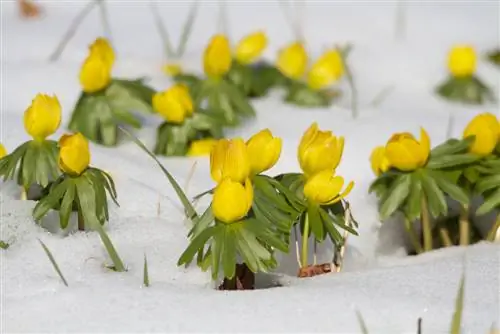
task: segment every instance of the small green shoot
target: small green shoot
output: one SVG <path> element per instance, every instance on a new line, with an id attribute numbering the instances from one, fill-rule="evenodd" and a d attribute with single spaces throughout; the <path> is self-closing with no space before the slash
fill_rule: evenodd
<path id="1" fill-rule="evenodd" d="M 455 310 L 453 316 L 451 325 L 450 334 L 460 334 L 461 332 L 460 328 L 461 328 L 463 308 L 464 306 L 464 299 L 465 275 L 463 272 L 459 285 L 459 287 L 455 303 Z"/>
<path id="2" fill-rule="evenodd" d="M 7 250 L 5 249 L 9 248 L 10 245 L 7 243 L 1 240 L 0 241 L 0 249 L 2 249 Z"/>
<path id="3" fill-rule="evenodd" d="M 54 269 L 57 273 L 64 284 L 67 288 L 69 286 L 58 265 L 55 260 L 55 259 L 50 251 L 46 245 L 39 239 L 38 240 L 41 245 L 49 259 Z"/>
<path id="4" fill-rule="evenodd" d="M 148 269 L 147 258 L 145 253 L 144 255 L 144 261 L 143 278 L 143 283 L 145 287 L 149 287 L 150 285 Z"/>
<path id="5" fill-rule="evenodd" d="M 358 321 L 359 324 L 361 329 L 362 334 L 369 334 L 369 332 L 368 330 L 365 322 L 360 311 L 358 310 L 356 310 L 356 314 Z"/>

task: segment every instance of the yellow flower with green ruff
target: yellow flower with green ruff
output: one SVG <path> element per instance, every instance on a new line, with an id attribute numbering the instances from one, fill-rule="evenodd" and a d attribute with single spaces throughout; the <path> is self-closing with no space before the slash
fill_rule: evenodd
<path id="1" fill-rule="evenodd" d="M 30 105 L 26 110 L 24 114 L 24 126 L 27 133 L 37 140 L 43 140 L 54 133 L 59 128 L 61 121 L 61 106 L 57 97 L 44 94 L 37 94 Z"/>

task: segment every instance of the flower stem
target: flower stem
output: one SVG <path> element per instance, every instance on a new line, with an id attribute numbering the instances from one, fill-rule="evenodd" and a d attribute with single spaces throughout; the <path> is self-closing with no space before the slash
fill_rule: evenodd
<path id="1" fill-rule="evenodd" d="M 84 220 L 83 215 L 79 209 L 78 211 L 78 230 L 81 231 L 85 231 L 85 224 Z"/>
<path id="2" fill-rule="evenodd" d="M 440 237 L 444 246 L 446 247 L 450 247 L 453 246 L 453 242 L 452 242 L 447 229 L 443 227 L 442 227 L 440 228 L 439 229 Z"/>
<path id="3" fill-rule="evenodd" d="M 415 232 L 412 227 L 410 221 L 407 219 L 405 219 L 405 228 L 409 236 L 411 242 L 414 248 L 414 250 L 418 253 L 416 254 L 421 254 L 423 251 L 422 247 Z"/>
<path id="4" fill-rule="evenodd" d="M 470 242 L 470 232 L 468 216 L 469 216 L 469 206 L 467 205 L 463 205 L 461 209 L 461 211 L 459 219 L 459 224 L 460 244 L 461 246 L 465 246 L 469 244 Z"/>
<path id="5" fill-rule="evenodd" d="M 23 200 L 27 200 L 27 196 L 28 190 L 26 187 L 22 187 L 21 194 L 21 195 L 20 199 Z"/>
<path id="6" fill-rule="evenodd" d="M 305 214 L 304 228 L 302 238 L 302 245 L 301 264 L 303 268 L 308 266 L 308 249 L 309 229 L 309 220 L 308 213 Z"/>
<path id="7" fill-rule="evenodd" d="M 495 241 L 495 239 L 497 232 L 500 227 L 500 212 L 497 216 L 495 223 L 492 227 L 488 234 L 486 239 L 491 242 Z"/>
<path id="8" fill-rule="evenodd" d="M 421 199 L 421 219 L 423 238 L 423 244 L 424 252 L 427 252 L 432 250 L 432 235 L 430 219 L 429 213 L 427 205 L 427 201 L 425 195 L 423 195 Z"/>

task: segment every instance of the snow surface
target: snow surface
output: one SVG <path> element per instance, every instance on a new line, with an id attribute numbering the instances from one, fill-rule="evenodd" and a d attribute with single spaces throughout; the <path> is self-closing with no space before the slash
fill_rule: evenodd
<path id="1" fill-rule="evenodd" d="M 448 104 L 432 94 L 434 87 L 446 77 L 445 59 L 449 47 L 455 43 L 471 43 L 482 53 L 499 45 L 499 3 L 495 1 L 472 1 L 406 2 L 407 36 L 404 42 L 394 42 L 396 2 L 378 1 L 310 1 L 302 12 L 306 36 L 311 53 L 316 56 L 329 44 L 351 42 L 354 46 L 350 59 L 359 93 L 360 118 L 352 121 L 349 109 L 349 91 L 346 84 L 341 84 L 347 96 L 335 106 L 324 110 L 305 110 L 281 104 L 279 91 L 254 103 L 259 116 L 233 133 L 246 138 L 266 126 L 284 140 L 282 158 L 269 174 L 297 171 L 296 148 L 303 131 L 314 121 L 346 138 L 345 154 L 338 173 L 357 183 L 349 198 L 356 218 L 360 222 L 359 237 L 349 238 L 344 273 L 300 280 L 294 277 L 297 269 L 294 254 L 282 257 L 281 265 L 274 276 L 259 277 L 261 286 L 276 280 L 285 286 L 277 288 L 227 293 L 213 290 L 208 275 L 195 268 L 176 268 L 176 260 L 187 244 L 187 226 L 172 188 L 151 159 L 128 141 L 113 149 L 92 145 L 92 164 L 110 172 L 117 183 L 120 207 L 112 206 L 108 232 L 129 270 L 124 273 L 109 272 L 105 267 L 109 261 L 97 233 L 77 233 L 64 237 L 50 233 L 35 225 L 30 216 L 33 203 L 19 201 L 19 191 L 13 183 L 2 183 L 0 191 L 0 217 L 1 239 L 13 243 L 7 251 L 1 251 L 1 303 L 0 332 L 306 332 L 360 333 L 354 310 L 361 310 L 371 333 L 415 333 L 417 318 L 423 317 L 423 333 L 444 333 L 448 332 L 460 275 L 466 265 L 466 294 L 463 333 L 486 333 L 494 322 L 500 323 L 500 246 L 482 243 L 465 249 L 457 247 L 415 257 L 407 257 L 396 224 L 381 225 L 377 217 L 374 197 L 366 193 L 373 178 L 368 160 L 372 147 L 383 143 L 394 131 L 411 131 L 417 134 L 420 126 L 426 127 L 435 145 L 444 140 L 449 117 L 453 114 L 453 134 L 459 136 L 464 125 L 478 112 L 498 111 L 498 106 L 465 107 Z M 63 104 L 65 125 L 80 91 L 77 74 L 90 42 L 102 32 L 97 11 L 93 12 L 68 46 L 60 61 L 49 65 L 46 60 L 73 18 L 87 1 L 55 1 L 44 3 L 46 17 L 41 20 L 20 21 L 13 2 L 1 1 L 1 114 L 0 140 L 9 151 L 29 138 L 23 131 L 22 114 L 36 92 L 56 93 Z M 167 88 L 170 82 L 160 70 L 164 60 L 160 41 L 146 1 L 113 1 L 109 6 L 114 42 L 119 58 L 113 74 L 123 77 L 148 76 L 156 89 Z M 279 48 L 293 38 L 275 1 L 228 1 L 231 37 L 234 41 L 254 29 L 266 29 L 271 43 L 265 55 L 271 60 Z M 186 68 L 201 70 L 200 55 L 208 39 L 216 30 L 217 3 L 204 1 L 184 63 Z M 161 158 L 164 164 L 183 186 L 195 162 L 194 175 L 189 183 L 189 194 L 194 195 L 212 186 L 207 159 Z M 172 34 L 177 36 L 187 10 L 187 3 L 164 0 L 159 6 Z M 500 94 L 500 71 L 481 59 L 477 73 Z M 69 289 L 62 284 L 36 239 L 41 239 L 50 248 L 69 283 Z M 149 147 L 153 146 L 158 117 L 149 117 L 139 136 Z M 142 287 L 143 254 L 148 258 L 151 288 Z M 382 104 L 374 109 L 370 102 L 384 89 L 393 89 Z M 328 261 L 332 254 L 329 246 L 320 249 L 320 260 Z M 54 138 L 66 131 L 62 127 Z"/>

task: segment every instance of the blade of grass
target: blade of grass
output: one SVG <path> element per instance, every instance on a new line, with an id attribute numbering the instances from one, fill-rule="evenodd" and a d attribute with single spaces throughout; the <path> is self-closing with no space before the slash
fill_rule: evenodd
<path id="1" fill-rule="evenodd" d="M 151 12 L 152 12 L 155 23 L 161 39 L 163 43 L 165 53 L 167 58 L 171 58 L 175 56 L 175 52 L 171 43 L 168 31 L 160 15 L 160 13 L 155 1 L 151 0 L 150 3 Z"/>
<path id="2" fill-rule="evenodd" d="M 300 29 L 298 25 L 297 24 L 297 14 L 294 19 L 294 17 L 292 13 L 292 10 L 291 1 L 285 0 L 278 0 L 279 5 L 280 4 L 285 20 L 289 26 L 289 27 L 293 34 L 296 41 L 299 41 L 304 42 L 302 34 L 299 30 Z"/>
<path id="3" fill-rule="evenodd" d="M 358 99 L 357 95 L 357 90 L 352 72 L 349 65 L 348 66 L 347 57 L 352 48 L 352 47 L 349 43 L 345 48 L 337 47 L 342 59 L 344 66 L 346 78 L 348 82 L 351 92 L 351 110 L 353 119 L 356 119 L 358 116 L 357 99 Z"/>
<path id="4" fill-rule="evenodd" d="M 418 318 L 417 323 L 417 334 L 422 334 L 422 318 Z"/>
<path id="5" fill-rule="evenodd" d="M 184 55 L 187 43 L 191 35 L 193 26 L 198 12 L 199 2 L 198 0 L 194 0 L 190 8 L 187 18 L 183 27 L 180 39 L 176 53 L 176 58 L 180 58 Z"/>
<path id="6" fill-rule="evenodd" d="M 50 261 L 54 269 L 57 273 L 64 284 L 67 288 L 69 286 L 58 265 L 55 260 L 55 259 L 50 251 L 46 245 L 39 239 L 38 240 L 44 250 Z"/>
<path id="7" fill-rule="evenodd" d="M 119 127 L 120 130 L 131 139 L 138 146 L 154 160 L 161 169 L 175 191 L 184 208 L 186 216 L 190 219 L 194 219 L 198 216 L 194 208 L 184 192 L 175 179 L 161 163 L 151 151 L 136 137 L 128 131 L 123 128 L 124 127 Z"/>
<path id="8" fill-rule="evenodd" d="M 356 314 L 358 322 L 360 326 L 362 334 L 369 334 L 369 332 L 366 325 L 361 313 L 360 312 L 359 310 L 356 310 Z"/>
<path id="9" fill-rule="evenodd" d="M 150 285 L 148 269 L 148 266 L 146 254 L 144 254 L 144 262 L 143 279 L 143 283 L 145 287 L 149 287 Z"/>
<path id="10" fill-rule="evenodd" d="M 370 106 L 374 108 L 379 107 L 393 91 L 395 87 L 392 85 L 387 87 L 386 87 L 380 91 L 381 92 L 377 94 L 372 101 L 371 100 Z"/>
<path id="11" fill-rule="evenodd" d="M 450 334 L 460 334 L 461 332 L 461 327 L 462 317 L 464 304 L 465 270 L 460 280 L 459 287 L 455 303 L 455 310 L 453 316 L 451 325 Z"/>
<path id="12" fill-rule="evenodd" d="M 104 245 L 113 263 L 113 267 L 112 269 L 117 272 L 122 272 L 126 271 L 125 267 L 123 263 L 109 237 L 99 222 L 97 222 L 93 224 L 95 229 L 96 229 L 99 234 Z"/>
<path id="13" fill-rule="evenodd" d="M 98 0 L 100 14 L 101 18 L 101 22 L 103 27 L 104 33 L 108 40 L 113 44 L 112 41 L 112 36 L 111 29 L 109 21 L 109 16 L 105 0 Z"/>
<path id="14" fill-rule="evenodd" d="M 406 35 L 406 17 L 405 0 L 398 0 L 396 6 L 397 6 L 396 11 L 395 37 L 396 40 L 402 41 L 405 39 Z"/>
<path id="15" fill-rule="evenodd" d="M 0 249 L 2 249 L 7 250 L 5 249 L 9 248 L 9 244 L 1 240 L 0 241 Z"/>
<path id="16" fill-rule="evenodd" d="M 229 28 L 227 10 L 227 4 L 225 0 L 218 0 L 219 6 L 219 11 L 217 19 L 218 24 L 217 25 L 217 30 L 218 32 L 223 34 L 230 40 L 231 40 L 229 34 Z"/>

